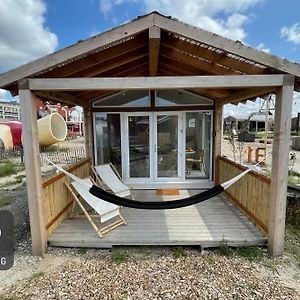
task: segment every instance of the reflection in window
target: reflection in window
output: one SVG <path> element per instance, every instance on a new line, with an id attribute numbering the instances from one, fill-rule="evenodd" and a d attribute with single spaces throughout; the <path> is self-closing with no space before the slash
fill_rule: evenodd
<path id="1" fill-rule="evenodd" d="M 120 175 L 122 174 L 121 163 L 121 141 L 120 118 L 120 114 L 95 113 L 95 133 L 96 139 L 95 143 L 96 159 L 97 157 L 96 164 L 102 164 L 111 162 L 117 169 Z"/>
<path id="2" fill-rule="evenodd" d="M 186 112 L 186 148 L 185 152 L 186 162 L 186 179 L 208 178 L 210 170 L 210 158 L 211 136 L 211 114 L 206 112 Z"/>
<path id="3" fill-rule="evenodd" d="M 149 144 L 149 116 L 128 116 L 129 136 L 129 147 L 130 177 L 150 177 L 150 167 Z"/>
<path id="4" fill-rule="evenodd" d="M 178 177 L 178 115 L 161 115 L 157 117 L 157 158 L 158 162 L 157 169 L 157 177 Z"/>
<path id="5" fill-rule="evenodd" d="M 96 101 L 93 103 L 93 107 L 108 107 L 113 106 L 136 107 L 140 107 L 149 106 L 149 92 L 147 91 L 142 91 L 136 90 L 138 91 L 124 91 L 101 99 Z"/>
<path id="6" fill-rule="evenodd" d="M 211 105 L 213 101 L 205 97 L 193 94 L 193 93 L 181 90 L 158 90 L 156 94 L 156 103 L 155 101 L 156 106 L 167 106 L 188 105 Z"/>

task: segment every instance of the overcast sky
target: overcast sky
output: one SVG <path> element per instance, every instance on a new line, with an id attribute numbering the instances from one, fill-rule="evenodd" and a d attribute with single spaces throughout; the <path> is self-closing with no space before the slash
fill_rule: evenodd
<path id="1" fill-rule="evenodd" d="M 176 0 L 65 0 L 0 0 L 0 73 L 16 67 L 32 60 L 68 46 L 72 44 L 131 20 L 139 16 L 155 10 L 163 14 L 177 18 L 185 22 L 219 34 L 235 40 L 239 40 L 251 46 L 284 58 L 300 63 L 300 1 L 294 0 Z M 256 111 L 262 103 L 258 102 L 238 106 L 229 105 L 225 106 L 225 115 L 246 115 L 250 112 Z M 293 115 L 300 111 L 300 94 L 295 93 Z M 12 99 L 7 91 L 0 90 L 0 99 Z"/>

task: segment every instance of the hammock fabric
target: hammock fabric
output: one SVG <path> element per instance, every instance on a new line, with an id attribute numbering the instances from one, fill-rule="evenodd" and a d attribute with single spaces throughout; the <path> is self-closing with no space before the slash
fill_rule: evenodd
<path id="1" fill-rule="evenodd" d="M 95 185 L 93 185 L 89 190 L 91 194 L 103 200 L 120 206 L 138 209 L 156 210 L 171 209 L 181 208 L 199 203 L 211 198 L 223 192 L 224 189 L 221 184 L 214 187 L 199 194 L 194 195 L 189 197 L 178 200 L 167 201 L 159 202 L 152 202 L 138 201 L 120 197 L 110 193 L 106 191 Z"/>
<path id="2" fill-rule="evenodd" d="M 55 164 L 47 158 L 45 158 L 48 162 L 54 166 L 59 171 L 60 171 L 74 180 L 89 190 L 90 193 L 96 197 L 108 202 L 120 206 L 137 209 L 158 210 L 169 209 L 173 209 L 180 208 L 200 203 L 213 197 L 218 195 L 228 188 L 249 172 L 255 167 L 259 164 L 259 163 L 231 179 L 221 184 L 207 190 L 203 192 L 189 197 L 177 200 L 166 201 L 158 202 L 138 201 L 125 198 L 115 195 L 106 191 L 95 185 L 90 186 L 86 184 L 78 177 L 68 172 Z"/>

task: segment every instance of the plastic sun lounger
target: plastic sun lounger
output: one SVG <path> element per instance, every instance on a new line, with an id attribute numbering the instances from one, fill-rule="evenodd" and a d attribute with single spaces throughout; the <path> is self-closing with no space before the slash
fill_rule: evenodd
<path id="1" fill-rule="evenodd" d="M 73 211 L 76 202 L 88 220 L 101 239 L 104 234 L 110 231 L 123 224 L 126 224 L 126 222 L 120 213 L 120 207 L 114 204 L 109 203 L 96 197 L 89 193 L 89 190 L 84 186 L 79 183 L 74 181 L 69 184 L 65 183 L 67 187 L 74 199 Z M 120 218 L 118 220 L 106 226 L 99 229 L 91 217 L 100 217 L 100 223 L 104 223 L 113 218 L 118 217 Z M 95 215 L 90 215 L 87 210 L 83 205 L 82 200 L 86 202 L 97 214 Z M 83 183 L 92 186 L 93 182 L 88 178 L 82 180 Z"/>
<path id="2" fill-rule="evenodd" d="M 114 166 L 110 163 L 108 164 L 100 165 L 96 166 L 92 166 L 93 174 L 94 172 L 96 179 L 97 177 L 97 181 L 102 188 L 104 188 L 104 185 L 108 187 L 114 194 L 121 197 L 125 197 L 129 196 L 132 200 L 133 198 L 129 187 L 123 183 L 121 178 Z"/>

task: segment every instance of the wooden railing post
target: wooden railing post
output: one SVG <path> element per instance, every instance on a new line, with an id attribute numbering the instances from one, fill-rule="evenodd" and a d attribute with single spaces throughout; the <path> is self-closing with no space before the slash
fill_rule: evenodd
<path id="1" fill-rule="evenodd" d="M 221 155 L 222 149 L 221 151 L 222 146 L 223 126 L 223 105 L 219 105 L 218 103 L 215 104 L 214 113 L 214 163 L 214 180 L 215 184 L 218 184 L 219 176 L 219 165 L 217 159 L 217 157 Z"/>
<path id="2" fill-rule="evenodd" d="M 294 83 L 294 76 L 290 75 L 284 75 L 284 84 L 278 91 L 276 95 L 274 135 L 272 157 L 272 170 L 269 215 L 268 248 L 270 256 L 278 256 L 283 254 L 284 248 L 285 218 L 286 212 L 286 205 L 288 173 L 289 150 L 290 144 L 290 131 L 293 99 Z"/>
<path id="3" fill-rule="evenodd" d="M 94 163 L 93 144 L 93 137 L 92 124 L 93 124 L 91 108 L 89 104 L 88 106 L 84 107 L 84 131 L 85 149 L 85 153 L 86 157 L 90 158 L 92 164 Z"/>

